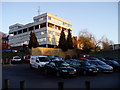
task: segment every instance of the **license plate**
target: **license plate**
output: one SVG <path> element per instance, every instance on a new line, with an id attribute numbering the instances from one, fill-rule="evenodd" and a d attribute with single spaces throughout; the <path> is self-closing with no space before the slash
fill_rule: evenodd
<path id="1" fill-rule="evenodd" d="M 96 72 L 98 71 L 94 71 L 92 72 Z"/>
<path id="2" fill-rule="evenodd" d="M 69 72 L 69 74 L 74 74 L 74 72 Z"/>

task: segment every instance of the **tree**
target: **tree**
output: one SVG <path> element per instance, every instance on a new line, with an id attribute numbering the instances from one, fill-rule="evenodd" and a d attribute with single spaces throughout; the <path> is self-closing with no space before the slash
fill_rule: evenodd
<path id="1" fill-rule="evenodd" d="M 67 43 L 68 49 L 73 49 L 73 43 L 71 34 L 70 29 L 68 30 Z"/>
<path id="2" fill-rule="evenodd" d="M 58 47 L 62 49 L 63 51 L 67 51 L 67 42 L 65 38 L 64 30 L 62 30 L 61 33 L 59 41 L 59 43 Z"/>
<path id="3" fill-rule="evenodd" d="M 94 47 L 94 41 L 92 40 L 93 38 L 92 39 L 92 34 L 85 30 L 81 30 L 83 31 L 80 31 L 78 39 L 78 43 L 79 47 L 82 51 L 84 54 L 89 54 Z"/>
<path id="4" fill-rule="evenodd" d="M 102 41 L 102 46 L 103 50 L 110 50 L 110 46 L 113 45 L 113 41 L 109 40 L 107 39 L 109 38 L 104 37 Z"/>
<path id="5" fill-rule="evenodd" d="M 33 48 L 31 47 L 35 48 L 39 46 L 39 44 L 37 40 L 37 38 L 34 32 L 31 32 L 30 34 L 30 38 L 28 46 L 29 48 Z"/>

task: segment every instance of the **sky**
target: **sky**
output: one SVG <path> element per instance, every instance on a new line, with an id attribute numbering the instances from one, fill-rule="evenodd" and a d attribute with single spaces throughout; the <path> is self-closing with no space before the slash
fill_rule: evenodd
<path id="1" fill-rule="evenodd" d="M 41 15 L 43 13 L 44 13 L 48 12 L 56 15 L 72 23 L 73 25 L 73 29 L 72 33 L 74 36 L 78 36 L 81 29 L 82 30 L 87 29 L 88 31 L 89 32 L 93 34 L 98 39 L 99 39 L 103 36 L 105 36 L 110 40 L 112 40 L 116 45 L 118 42 L 118 3 L 116 2 L 2 2 L 2 32 L 7 33 L 9 32 L 9 26 L 14 24 L 16 23 L 25 24 L 33 22 L 33 17 L 38 15 L 38 6 L 40 6 Z"/>

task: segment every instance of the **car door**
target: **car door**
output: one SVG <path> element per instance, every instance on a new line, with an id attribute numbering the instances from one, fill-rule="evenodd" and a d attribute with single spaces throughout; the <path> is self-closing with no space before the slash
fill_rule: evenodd
<path id="1" fill-rule="evenodd" d="M 49 71 L 53 73 L 56 71 L 55 63 L 54 62 L 50 62 L 48 68 Z"/>

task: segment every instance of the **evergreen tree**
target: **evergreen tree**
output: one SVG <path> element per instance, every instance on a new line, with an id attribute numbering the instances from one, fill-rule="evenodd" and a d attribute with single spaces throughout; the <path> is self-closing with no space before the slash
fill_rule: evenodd
<path id="1" fill-rule="evenodd" d="M 67 40 L 66 42 L 64 31 L 62 29 L 59 41 L 59 43 L 58 47 L 62 49 L 63 51 L 67 51 Z"/>
<path id="2" fill-rule="evenodd" d="M 68 32 L 67 41 L 68 49 L 73 49 L 73 43 L 71 33 L 69 28 Z"/>
<path id="3" fill-rule="evenodd" d="M 39 46 L 39 44 L 37 40 L 37 38 L 34 32 L 31 32 L 30 34 L 30 38 L 28 46 L 29 48 L 33 48 L 31 47 L 35 48 Z"/>

